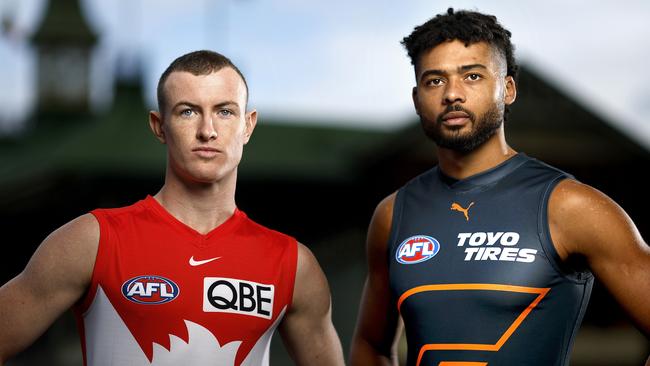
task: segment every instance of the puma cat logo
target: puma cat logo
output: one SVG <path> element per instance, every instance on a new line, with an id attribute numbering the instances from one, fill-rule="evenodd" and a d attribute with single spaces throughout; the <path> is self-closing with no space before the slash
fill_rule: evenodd
<path id="1" fill-rule="evenodd" d="M 469 221 L 469 216 L 468 212 L 470 208 L 474 205 L 474 202 L 471 202 L 468 206 L 467 208 L 464 208 L 459 204 L 455 202 L 453 202 L 450 209 L 453 211 L 458 211 L 463 213 L 466 219 L 466 221 Z"/>

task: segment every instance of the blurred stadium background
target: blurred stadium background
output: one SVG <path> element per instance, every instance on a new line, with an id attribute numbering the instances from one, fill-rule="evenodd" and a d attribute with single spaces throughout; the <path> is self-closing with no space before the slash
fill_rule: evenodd
<path id="1" fill-rule="evenodd" d="M 468 1 L 413 6 L 425 12 L 377 12 L 370 7 L 395 7 L 385 2 L 345 7 L 343 2 L 310 6 L 288 0 L 272 5 L 258 1 L 186 1 L 182 6 L 171 1 L 1 0 L 0 86 L 0 220 L 5 254 L 1 256 L 0 284 L 19 273 L 44 237 L 62 224 L 94 208 L 123 206 L 156 192 L 163 182 L 165 150 L 148 131 L 147 111 L 154 107 L 153 91 L 159 74 L 173 58 L 192 49 L 210 48 L 224 53 L 240 65 L 251 86 L 251 104 L 260 111 L 261 119 L 241 165 L 237 201 L 240 208 L 258 222 L 294 236 L 312 248 L 328 276 L 333 296 L 334 320 L 347 354 L 365 274 L 364 251 L 365 231 L 376 202 L 436 162 L 433 146 L 423 135 L 410 106 L 411 66 L 397 42 L 416 25 L 451 6 L 477 8 Z M 555 37 L 557 55 L 534 49 L 550 42 L 543 34 L 589 33 L 580 17 L 573 26 L 548 17 L 549 28 L 531 26 L 521 40 L 519 95 L 506 126 L 512 147 L 563 169 L 611 196 L 628 212 L 647 240 L 650 229 L 646 213 L 648 184 L 640 177 L 650 161 L 650 92 L 647 75 L 638 75 L 646 89 L 638 89 L 636 51 L 611 64 L 608 51 L 622 49 L 601 38 L 601 60 L 593 57 L 593 39 L 581 39 Z M 648 341 L 634 327 L 598 282 L 576 343 L 571 365 L 641 365 L 650 348 Z M 7 365 L 81 365 L 81 355 L 73 317 L 68 313 L 27 350 Z M 478 10 L 495 13 L 509 29 L 509 19 L 522 29 L 537 11 L 489 3 L 478 6 Z M 276 336 L 271 361 L 274 365 L 291 364 Z M 602 65 L 586 82 L 570 67 L 582 65 L 586 68 Z M 555 60 L 563 61 L 563 48 L 574 48 L 565 68 L 556 67 Z M 639 36 L 637 27 L 647 27 L 628 20 L 631 43 Z M 593 33 L 607 9 L 594 8 Z M 612 18 L 612 24 L 626 21 L 623 15 Z M 650 16 L 650 6 L 640 6 Z M 518 48 L 517 30 L 512 28 Z"/>

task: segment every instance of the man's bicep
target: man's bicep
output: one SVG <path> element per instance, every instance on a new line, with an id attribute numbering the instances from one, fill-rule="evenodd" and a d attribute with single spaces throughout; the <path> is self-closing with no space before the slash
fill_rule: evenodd
<path id="1" fill-rule="evenodd" d="M 25 275 L 21 273 L 0 288 L 0 364 L 7 359 L 26 348 L 44 332 L 54 319 L 48 314 L 53 311 L 55 307 L 48 307 L 48 297 L 40 296 Z"/>
<path id="2" fill-rule="evenodd" d="M 374 364 L 390 364 L 395 355 L 394 348 L 398 330 L 398 319 L 397 308 L 391 299 L 388 278 L 387 248 L 392 223 L 393 207 L 395 194 L 392 194 L 382 201 L 377 207 L 372 217 L 368 232 L 366 247 L 368 266 L 368 274 L 361 300 L 357 324 L 351 350 L 351 361 L 353 365 Z"/>
<path id="3" fill-rule="evenodd" d="M 313 254 L 303 244 L 299 244 L 298 265 L 292 305 L 280 326 L 280 330 L 284 343 L 295 362 L 300 365 L 343 365 L 343 359 L 340 341 L 331 321 L 331 300 L 329 288 L 326 278 Z"/>
<path id="4" fill-rule="evenodd" d="M 313 321 L 321 319 L 327 319 L 331 311 L 331 301 L 329 287 L 326 278 L 317 261 L 309 249 L 298 242 L 298 263 L 292 303 L 288 315 L 296 314 L 298 319 Z"/>
<path id="5" fill-rule="evenodd" d="M 549 214 L 550 221 L 555 223 L 552 232 L 569 255 L 576 255 L 584 257 L 595 276 L 607 287 L 610 292 L 637 323 L 647 335 L 650 335 L 650 297 L 645 295 L 650 292 L 650 250 L 632 221 L 622 208 L 604 194 L 588 186 L 572 181 L 567 181 L 560 184 L 556 197 L 552 197 Z"/>
<path id="6" fill-rule="evenodd" d="M 24 349 L 43 333 L 58 316 L 73 305 L 83 294 L 90 281 L 99 238 L 99 230 L 97 222 L 91 215 L 85 215 L 65 225 L 46 238 L 32 257 L 23 272 L 0 288 L 0 361 Z"/>
<path id="7" fill-rule="evenodd" d="M 601 219 L 593 220 L 592 232 L 590 244 L 584 243 L 587 261 L 595 276 L 606 286 L 609 291 L 629 314 L 645 334 L 650 338 L 650 297 L 646 295 L 650 292 L 650 249 L 629 217 L 620 207 L 613 202 L 608 202 L 606 207 L 602 207 Z"/>

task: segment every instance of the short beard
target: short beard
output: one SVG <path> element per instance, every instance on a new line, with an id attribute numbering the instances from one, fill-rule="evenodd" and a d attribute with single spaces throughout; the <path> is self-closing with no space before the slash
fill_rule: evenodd
<path id="1" fill-rule="evenodd" d="M 474 150 L 491 138 L 502 125 L 504 113 L 495 103 L 485 114 L 483 114 L 477 124 L 475 114 L 465 109 L 459 105 L 451 105 L 442 113 L 438 117 L 434 123 L 420 116 L 421 124 L 426 136 L 435 142 L 438 147 L 449 149 L 461 153 L 468 153 Z M 470 132 L 462 135 L 458 130 L 453 131 L 449 134 L 442 133 L 442 116 L 453 111 L 461 111 L 467 113 L 474 129 Z"/>

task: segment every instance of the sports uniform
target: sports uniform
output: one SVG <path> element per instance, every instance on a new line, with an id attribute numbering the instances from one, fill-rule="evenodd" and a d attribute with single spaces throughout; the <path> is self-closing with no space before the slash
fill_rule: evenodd
<path id="1" fill-rule="evenodd" d="M 398 191 L 395 201 L 388 253 L 391 296 L 404 321 L 408 344 L 407 365 L 522 365 L 533 366 L 568 365 L 569 351 L 587 305 L 594 277 L 589 273 L 574 271 L 563 266 L 550 238 L 547 214 L 548 199 L 553 188 L 569 175 L 522 154 L 518 154 L 493 169 L 462 180 L 448 178 L 436 167 L 415 178 Z"/>
<path id="2" fill-rule="evenodd" d="M 80 331 L 85 366 L 108 365 L 268 365 L 270 337 L 291 304 L 297 263 L 297 244 L 295 239 L 256 224 L 239 209 L 226 221 L 204 236 L 174 218 L 153 197 L 149 197 L 126 208 L 96 210 L 92 212 L 100 225 L 100 242 L 89 292 L 75 310 Z"/>

